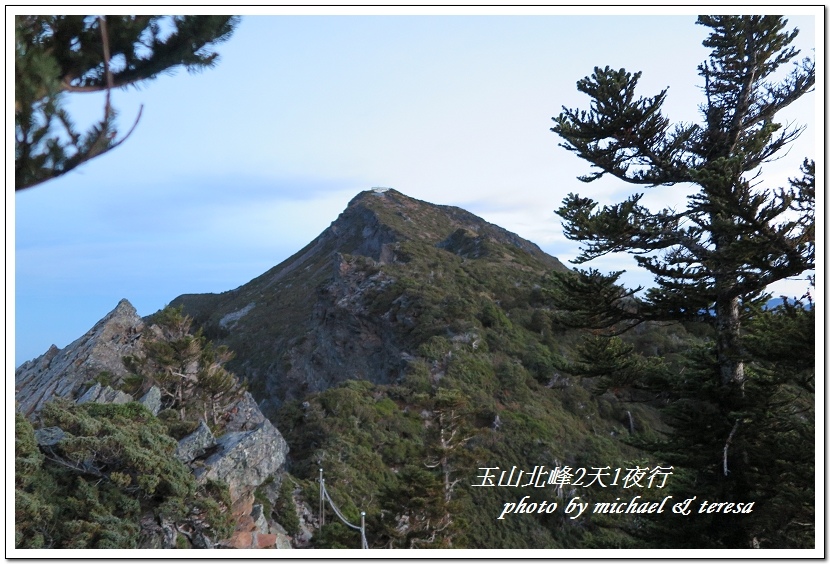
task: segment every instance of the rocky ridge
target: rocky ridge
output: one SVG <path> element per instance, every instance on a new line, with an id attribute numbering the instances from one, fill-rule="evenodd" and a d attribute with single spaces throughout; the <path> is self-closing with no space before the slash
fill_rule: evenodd
<path id="1" fill-rule="evenodd" d="M 192 536 L 191 541 L 195 548 L 229 547 L 236 548 L 291 548 L 291 540 L 279 524 L 263 514 L 262 506 L 254 502 L 254 491 L 268 480 L 281 479 L 289 447 L 280 433 L 264 416 L 250 394 L 246 392 L 227 410 L 224 434 L 215 438 L 203 420 L 194 432 L 180 440 L 176 453 L 177 458 L 188 466 L 200 484 L 212 479 L 229 487 L 236 530 L 230 538 L 218 541 Z M 46 403 L 59 397 L 79 403 L 123 403 L 138 401 L 154 414 L 159 414 L 161 395 L 155 386 L 137 398 L 118 389 L 129 374 L 121 359 L 128 355 L 141 355 L 144 323 L 128 300 L 121 300 L 117 306 L 82 337 L 61 350 L 53 346 L 43 355 L 20 366 L 15 374 L 17 410 L 34 421 Z M 158 522 L 149 516 L 142 520 L 142 548 L 175 548 L 176 523 Z M 66 434 L 58 427 L 36 429 L 37 444 L 42 448 L 54 447 Z"/>
<path id="2" fill-rule="evenodd" d="M 57 397 L 74 398 L 88 382 L 103 374 L 117 383 L 129 374 L 122 362 L 122 357 L 140 352 L 144 322 L 133 307 L 126 299 L 122 299 L 114 309 L 98 322 L 84 335 L 63 349 L 59 349 L 53 345 L 41 356 L 23 363 L 15 372 L 15 398 L 19 411 L 29 417 L 36 416 L 46 402 Z"/>

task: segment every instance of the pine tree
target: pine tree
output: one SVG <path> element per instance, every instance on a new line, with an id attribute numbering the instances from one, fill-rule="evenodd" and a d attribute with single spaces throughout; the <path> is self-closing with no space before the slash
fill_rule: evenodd
<path id="1" fill-rule="evenodd" d="M 814 419 L 812 310 L 801 306 L 772 311 L 763 310 L 769 284 L 811 271 L 815 260 L 815 166 L 809 158 L 787 188 L 761 189 L 761 166 L 775 159 L 804 129 L 775 122 L 776 113 L 811 91 L 815 82 L 814 61 L 805 58 L 786 73 L 783 68 L 799 55 L 791 45 L 798 31 L 785 32 L 787 20 L 773 16 L 699 16 L 698 23 L 712 30 L 703 45 L 711 49 L 709 59 L 698 67 L 703 85 L 702 124 L 672 124 L 661 110 L 668 91 L 644 98 L 634 96 L 640 74 L 600 67 L 576 85 L 592 99 L 589 111 L 564 108 L 552 130 L 564 138 L 564 146 L 599 170 L 580 178 L 588 183 L 608 174 L 633 185 L 667 188 L 681 183 L 697 186 L 684 208 L 653 211 L 643 206 L 640 192 L 617 204 L 602 206 L 592 199 L 569 193 L 559 211 L 568 238 L 584 242 L 577 264 L 614 252 L 633 253 L 639 266 L 654 275 L 655 285 L 642 296 L 617 284 L 620 272 L 603 275 L 594 270 L 578 271 L 575 277 L 553 274 L 555 300 L 562 309 L 559 320 L 611 337 L 643 321 L 699 321 L 711 327 L 712 340 L 688 352 L 684 367 L 676 372 L 626 370 L 626 385 L 658 390 L 666 403 L 665 420 L 673 430 L 665 441 L 643 445 L 676 468 L 673 494 L 712 501 L 757 503 L 752 515 L 667 516 L 638 532 L 661 546 L 706 548 L 809 547 L 814 544 Z M 600 368 L 619 377 L 614 366 L 594 367 L 587 364 L 580 369 L 589 374 Z M 795 353 L 801 361 L 798 368 L 789 360 Z"/>
<path id="2" fill-rule="evenodd" d="M 703 318 L 716 326 L 718 362 L 723 386 L 742 386 L 744 379 L 744 356 L 740 342 L 742 308 L 762 295 L 768 284 L 814 269 L 814 167 L 806 160 L 802 178 L 792 180 L 789 188 L 759 189 L 755 183 L 762 165 L 773 159 L 800 134 L 804 127 L 784 127 L 774 121 L 776 113 L 812 90 L 816 78 L 813 60 L 805 59 L 781 80 L 773 74 L 799 54 L 791 45 L 798 31 L 785 32 L 786 19 L 772 16 L 701 16 L 697 22 L 712 29 L 704 45 L 712 49 L 709 59 L 697 68 L 704 82 L 703 124 L 672 124 L 662 111 L 667 89 L 653 97 L 635 98 L 635 90 L 641 74 L 596 67 L 593 74 L 577 82 L 577 88 L 592 98 L 590 111 L 563 108 L 552 129 L 566 141 L 562 145 L 600 170 L 580 178 L 588 183 L 609 174 L 631 184 L 655 187 L 691 183 L 700 190 L 688 198 L 687 208 L 652 211 L 641 204 L 642 193 L 635 194 L 621 203 L 600 208 L 595 200 L 569 193 L 557 213 L 563 217 L 566 237 L 584 242 L 577 264 L 613 252 L 632 252 L 639 265 L 655 275 L 656 286 L 648 291 L 637 312 L 640 319 Z M 620 312 L 619 299 L 609 309 Z"/>
<path id="3" fill-rule="evenodd" d="M 682 373 L 666 374 L 662 381 L 653 382 L 653 390 L 662 390 L 668 404 L 663 415 L 674 431 L 663 441 L 643 442 L 645 448 L 674 465 L 676 471 L 669 494 L 680 500 L 697 496 L 695 512 L 691 516 L 664 515 L 636 533 L 653 546 L 664 548 L 814 548 L 815 541 L 815 312 L 809 304 L 798 301 L 770 309 L 758 309 L 745 326 L 744 344 L 748 352 L 747 377 L 742 395 L 725 402 L 719 382 L 717 360 L 711 347 L 697 347 L 689 354 Z M 699 514 L 696 509 L 703 500 L 755 504 L 749 514 Z"/>
<path id="4" fill-rule="evenodd" d="M 219 55 L 210 48 L 229 38 L 238 22 L 239 17 L 217 16 L 71 16 L 15 16 L 15 190 L 25 189 L 61 175 L 121 144 L 133 129 L 119 139 L 116 124 L 116 112 L 110 102 L 110 92 L 114 89 L 140 84 L 182 66 L 191 72 L 215 66 Z M 74 124 L 63 103 L 65 93 L 107 92 L 102 120 L 83 132 Z"/>
<path id="5" fill-rule="evenodd" d="M 222 411 L 241 397 L 245 390 L 234 374 L 223 367 L 234 355 L 224 346 L 215 347 L 199 330 L 192 331 L 193 318 L 183 314 L 181 308 L 173 308 L 168 306 L 153 315 L 153 325 L 145 329 L 144 354 L 124 357 L 124 365 L 140 380 L 142 391 L 156 385 L 162 394 L 162 407 L 177 410 L 181 421 L 201 419 L 215 428 L 220 428 L 224 425 L 221 419 Z"/>

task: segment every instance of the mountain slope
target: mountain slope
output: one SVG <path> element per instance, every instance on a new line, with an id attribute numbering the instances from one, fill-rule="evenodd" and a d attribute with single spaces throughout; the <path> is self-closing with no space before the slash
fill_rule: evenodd
<path id="1" fill-rule="evenodd" d="M 180 296 L 173 302 L 195 318 L 201 333 L 175 308 L 142 319 L 125 300 L 87 334 L 62 351 L 54 348 L 15 371 L 18 409 L 39 422 L 36 431 L 21 415 L 16 433 L 16 502 L 26 503 L 24 527 L 42 530 L 42 503 L 59 489 L 72 496 L 80 483 L 74 473 L 93 470 L 91 492 L 114 492 L 98 475 L 109 471 L 119 484 L 132 481 L 109 464 L 90 467 L 91 461 L 132 441 L 133 435 L 169 436 L 136 460 L 169 459 L 172 448 L 184 454 L 195 479 L 218 477 L 228 488 L 198 502 L 230 505 L 236 529 L 224 545 L 242 547 L 286 544 L 287 538 L 260 517 L 282 524 L 300 547 L 356 548 L 363 539 L 336 517 L 359 523 L 365 511 L 366 541 L 371 548 L 654 548 L 716 544 L 740 528 L 768 544 L 810 546 L 812 474 L 810 410 L 814 402 L 810 373 L 814 318 L 797 306 L 768 310 L 763 324 L 748 328 L 747 343 L 757 348 L 759 378 L 747 385 L 746 397 L 764 397 L 757 410 L 746 412 L 735 442 L 729 445 L 738 423 L 728 422 L 718 436 L 707 398 L 710 328 L 698 325 L 640 324 L 614 340 L 566 328 L 567 312 L 555 310 L 563 282 L 550 274 L 565 267 L 530 243 L 461 209 L 421 202 L 391 190 L 360 193 L 333 224 L 296 255 L 236 290 L 218 294 Z M 774 504 L 750 517 L 651 515 L 651 507 L 704 494 L 696 467 L 713 480 L 707 499 L 726 499 L 719 490 L 727 460 L 719 435 L 729 448 L 729 475 L 740 475 L 739 451 L 752 441 L 762 463 L 743 462 L 752 491 L 736 501 Z M 167 534 L 180 521 L 135 522 L 142 514 L 72 504 L 94 533 L 111 533 L 97 522 L 117 515 L 124 538 L 89 537 L 123 547 L 135 545 L 139 527 L 164 546 L 212 544 Z M 319 471 L 324 468 L 327 494 L 341 510 L 320 521 L 311 509 L 320 498 Z M 248 392 L 222 367 L 228 352 L 205 341 L 208 337 L 230 346 L 237 356 L 227 367 L 248 381 Z M 48 458 L 69 447 L 82 449 L 83 465 Z M 136 404 L 89 406 L 90 401 L 119 404 L 153 384 L 139 402 L 156 406 L 148 412 Z M 86 545 L 70 519 L 65 539 Z M 20 540 L 41 546 L 47 539 L 19 531 Z M 785 352 L 800 341 L 804 353 L 795 363 Z M 778 479 L 795 468 L 797 477 L 782 491 Z M 105 428 L 118 436 L 86 437 Z M 47 402 L 54 395 L 82 404 Z M 57 488 L 50 477 L 76 485 Z M 215 541 L 232 533 L 216 531 L 209 536 Z M 764 471 L 780 461 L 782 473 Z M 586 511 L 573 514 L 577 501 Z"/>
<path id="2" fill-rule="evenodd" d="M 574 497 L 588 504 L 632 496 L 653 503 L 667 495 L 659 489 L 626 490 L 620 483 L 581 488 L 567 481 L 583 472 L 634 473 L 660 464 L 631 443 L 658 438 L 661 428 L 652 399 L 569 375 L 582 336 L 561 326 L 551 306 L 551 272 L 567 269 L 533 244 L 460 208 L 432 205 L 390 190 L 359 193 L 329 228 L 291 258 L 239 288 L 221 294 L 183 295 L 171 302 L 193 318 L 195 332 L 179 310 L 167 309 L 141 321 L 126 301 L 74 345 L 23 365 L 16 376 L 21 404 L 31 414 L 51 393 L 76 397 L 86 385 L 102 379 L 121 388 L 134 381 L 164 385 L 169 408 L 158 413 L 178 441 L 202 445 L 202 424 L 193 432 L 188 414 L 211 421 L 220 433 L 214 442 L 240 467 L 255 472 L 241 495 L 235 481 L 227 484 L 237 523 L 230 546 L 276 543 L 276 534 L 261 528 L 255 543 L 247 527 L 254 518 L 254 496 L 263 514 L 284 525 L 296 541 L 320 548 L 354 548 L 361 539 L 330 514 L 321 528 L 307 529 L 316 519 L 307 508 L 319 501 L 319 468 L 325 471 L 327 492 L 352 524 L 365 512 L 367 542 L 371 548 L 575 548 L 644 546 L 636 531 L 644 530 L 641 515 L 585 515 L 576 521 L 563 510 Z M 253 449 L 236 438 L 270 427 L 263 414 L 278 428 L 289 449 L 278 448 L 287 472 L 266 483 Z M 213 408 L 224 385 L 210 377 L 212 362 L 227 357 L 220 345 L 226 345 L 237 355 L 225 367 L 247 382 L 248 395 L 235 406 Z M 664 353 L 688 346 L 687 336 L 668 328 L 653 331 L 636 329 L 632 334 L 640 349 Z M 189 377 L 204 374 L 207 394 L 182 395 Z M 504 512 L 522 502 L 555 508 L 544 513 Z M 202 343 L 206 370 L 195 370 L 193 343 Z M 280 441 L 256 434 L 254 443 L 275 447 Z M 212 454 L 188 462 L 196 466 L 214 464 Z M 131 321 L 109 331 L 121 311 Z M 257 413 L 253 427 L 235 420 Z M 485 484 L 488 475 L 506 484 Z M 141 351 L 124 347 L 139 342 Z"/>
<path id="3" fill-rule="evenodd" d="M 430 332 L 422 329 L 428 320 L 418 306 L 429 306 L 429 294 L 449 307 L 452 295 L 441 288 L 464 281 L 466 299 L 488 292 L 488 271 L 511 272 L 504 284 L 536 284 L 546 270 L 566 268 L 556 259 L 542 252 L 537 246 L 460 208 L 434 205 L 390 191 L 366 191 L 355 197 L 336 221 L 306 247 L 287 260 L 243 286 L 221 294 L 182 295 L 170 304 L 183 307 L 211 338 L 229 346 L 238 356 L 230 365 L 239 377 L 246 379 L 268 414 L 284 401 L 352 379 L 362 379 L 388 384 L 401 378 L 410 357 Z M 419 328 L 413 342 L 412 328 Z"/>
<path id="4" fill-rule="evenodd" d="M 613 391 L 593 395 L 590 383 L 560 373 L 581 337 L 558 325 L 547 294 L 549 272 L 566 268 L 535 245 L 464 210 L 422 202 L 392 191 L 360 193 L 334 223 L 299 253 L 238 289 L 216 295 L 183 295 L 172 302 L 193 317 L 209 337 L 231 347 L 238 355 L 228 366 L 247 381 L 252 394 L 285 437 L 291 450 L 290 471 L 309 505 L 317 498 L 315 481 L 320 467 L 325 467 L 327 490 L 353 524 L 366 511 L 368 544 L 373 547 L 566 548 L 637 546 L 624 529 L 637 526 L 635 517 L 586 516 L 577 522 L 559 512 L 497 519 L 504 507 L 528 494 L 528 503 L 555 502 L 564 507 L 573 495 L 587 501 L 611 501 L 630 492 L 619 488 L 473 487 L 484 468 L 530 473 L 535 469 L 631 469 L 655 463 L 621 439 L 655 436 L 659 429 L 656 411 L 643 403 L 626 402 Z M 311 539 L 314 547 L 356 547 L 353 533 L 333 519 Z M 645 499 L 656 499 L 660 490 L 635 492 Z M 671 330 L 662 329 L 659 336 L 671 339 Z"/>

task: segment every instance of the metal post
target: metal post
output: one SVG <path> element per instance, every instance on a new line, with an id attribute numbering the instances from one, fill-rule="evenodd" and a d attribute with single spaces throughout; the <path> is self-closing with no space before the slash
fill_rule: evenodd
<path id="1" fill-rule="evenodd" d="M 361 548 L 368 548 L 364 545 L 365 533 L 365 512 L 361 512 Z"/>
<path id="2" fill-rule="evenodd" d="M 321 467 L 319 470 L 319 484 L 320 488 L 319 503 L 319 526 L 322 527 L 324 522 L 324 485 L 323 470 Z"/>

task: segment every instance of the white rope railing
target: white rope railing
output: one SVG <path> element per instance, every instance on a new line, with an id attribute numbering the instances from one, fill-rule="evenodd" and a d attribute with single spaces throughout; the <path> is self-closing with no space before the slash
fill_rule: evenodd
<path id="1" fill-rule="evenodd" d="M 360 531 L 361 537 L 361 549 L 369 549 L 365 534 L 365 512 L 361 512 L 361 525 L 359 526 L 353 524 L 348 521 L 331 498 L 325 486 L 325 481 L 322 468 L 319 469 L 320 475 L 319 481 L 320 487 L 320 495 L 319 520 L 321 528 L 325 522 L 325 502 L 327 501 L 332 508 L 337 517 L 347 526 L 353 529 Z"/>
<path id="2" fill-rule="evenodd" d="M 349 522 L 343 515 L 333 501 L 326 490 L 323 484 L 323 493 L 325 498 L 329 503 L 336 514 L 344 524 L 353 529 L 360 530 L 360 527 Z"/>

